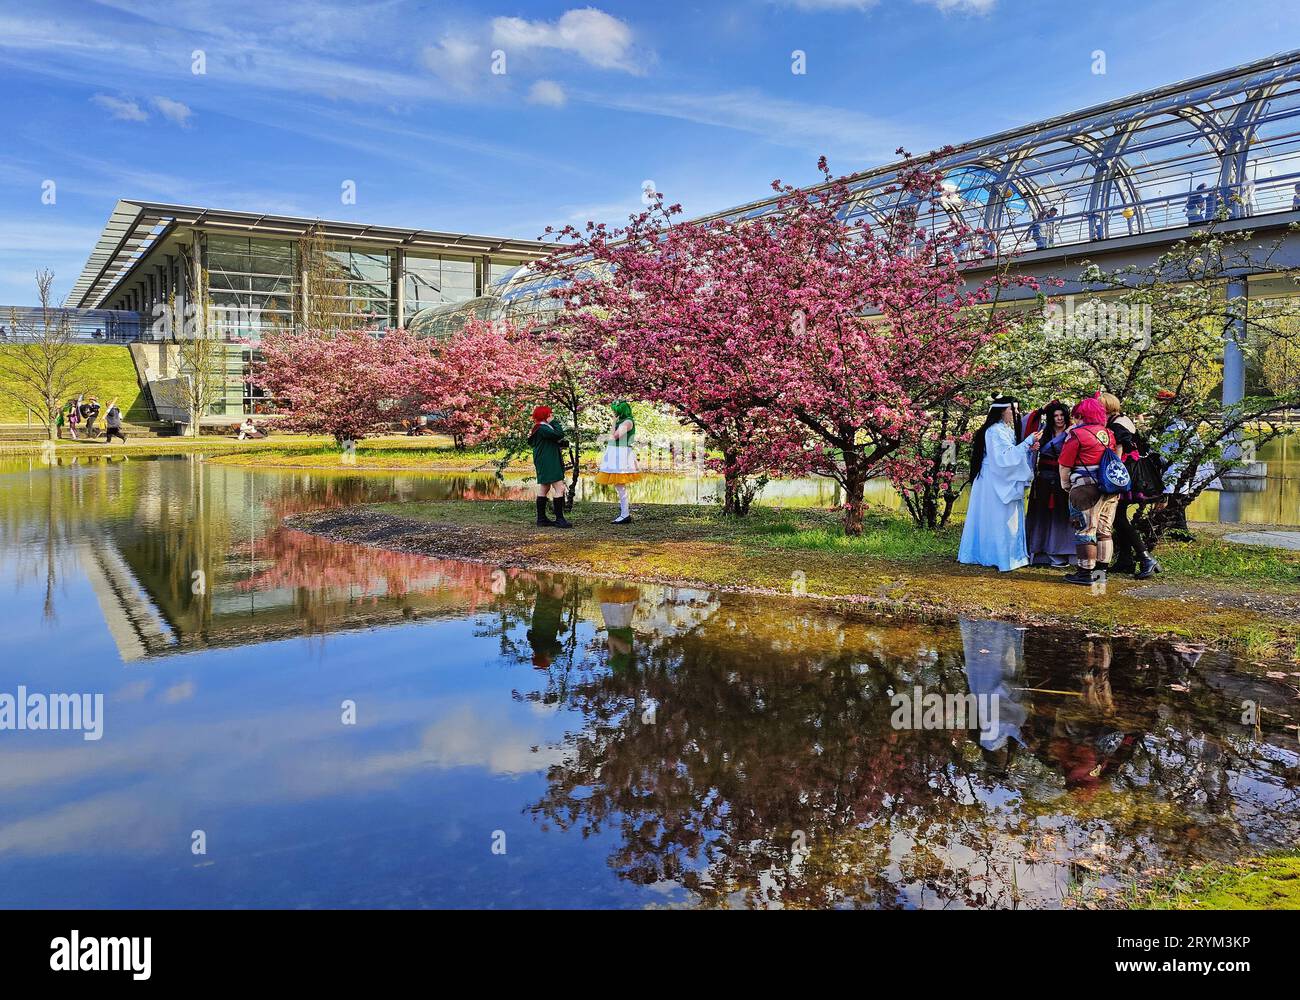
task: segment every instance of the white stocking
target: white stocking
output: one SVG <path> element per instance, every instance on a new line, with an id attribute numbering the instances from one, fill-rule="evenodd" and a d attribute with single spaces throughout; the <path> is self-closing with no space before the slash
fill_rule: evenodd
<path id="1" fill-rule="evenodd" d="M 616 491 L 619 499 L 620 509 L 620 517 L 625 517 L 629 516 L 629 503 L 627 486 L 621 485 L 616 485 Z"/>

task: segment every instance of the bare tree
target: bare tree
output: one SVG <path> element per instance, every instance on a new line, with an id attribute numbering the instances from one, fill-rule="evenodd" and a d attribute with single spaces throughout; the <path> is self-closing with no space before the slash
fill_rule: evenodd
<path id="1" fill-rule="evenodd" d="M 167 326 L 174 355 L 174 367 L 177 377 L 168 384 L 155 388 L 155 402 L 181 410 L 187 415 L 186 434 L 192 436 L 199 435 L 201 417 L 224 395 L 228 351 L 219 324 L 215 322 L 208 295 L 209 274 L 199 263 L 196 253 L 182 255 L 181 264 L 185 271 L 188 295 L 184 310 L 178 309 L 174 296 L 168 305 L 171 314 Z"/>
<path id="2" fill-rule="evenodd" d="M 367 315 L 368 301 L 364 296 L 354 296 L 352 285 L 357 279 L 337 256 L 341 248 L 328 240 L 320 226 L 314 226 L 299 242 L 299 290 L 295 310 L 298 328 L 305 330 L 332 331 L 362 329 L 373 324 L 373 318 Z"/>
<path id="3" fill-rule="evenodd" d="M 61 405 L 78 387 L 89 357 L 87 346 L 75 343 L 70 313 L 53 296 L 54 273 L 47 269 L 36 272 L 39 306 L 38 317 L 28 318 L 11 309 L 11 336 L 0 341 L 0 369 L 5 373 L 0 382 L 0 391 L 30 411 L 40 415 L 51 441 L 58 438 L 58 418 Z"/>

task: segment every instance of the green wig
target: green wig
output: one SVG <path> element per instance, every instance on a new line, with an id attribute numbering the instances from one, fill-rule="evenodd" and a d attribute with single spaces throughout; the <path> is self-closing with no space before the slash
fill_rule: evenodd
<path id="1" fill-rule="evenodd" d="M 633 419 L 633 412 L 630 403 L 626 401 L 621 400 L 613 403 L 611 406 L 612 411 L 619 421 Z"/>

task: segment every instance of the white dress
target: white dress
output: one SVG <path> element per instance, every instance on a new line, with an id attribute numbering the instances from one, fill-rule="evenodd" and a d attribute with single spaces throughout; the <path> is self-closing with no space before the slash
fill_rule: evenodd
<path id="1" fill-rule="evenodd" d="M 637 464 L 634 449 L 631 445 L 629 430 L 634 434 L 634 424 L 630 421 L 622 421 L 615 430 L 604 450 L 598 466 L 596 481 L 603 484 L 618 486 L 638 481 L 641 477 Z M 623 430 L 623 435 L 618 434 L 618 430 Z"/>
<path id="2" fill-rule="evenodd" d="M 1025 493 L 1032 482 L 1034 473 L 1030 453 L 1031 437 L 1017 444 L 1010 426 L 999 422 L 985 431 L 986 453 L 979 474 L 972 486 L 958 557 L 960 563 L 995 567 L 1004 572 L 1028 565 L 1024 513 Z"/>

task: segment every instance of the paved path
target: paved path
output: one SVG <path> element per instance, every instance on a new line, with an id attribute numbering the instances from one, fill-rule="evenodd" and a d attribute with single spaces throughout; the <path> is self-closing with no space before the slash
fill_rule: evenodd
<path id="1" fill-rule="evenodd" d="M 1250 531 L 1228 534 L 1224 536 L 1227 541 L 1240 544 L 1253 545 L 1300 551 L 1300 531 Z"/>

